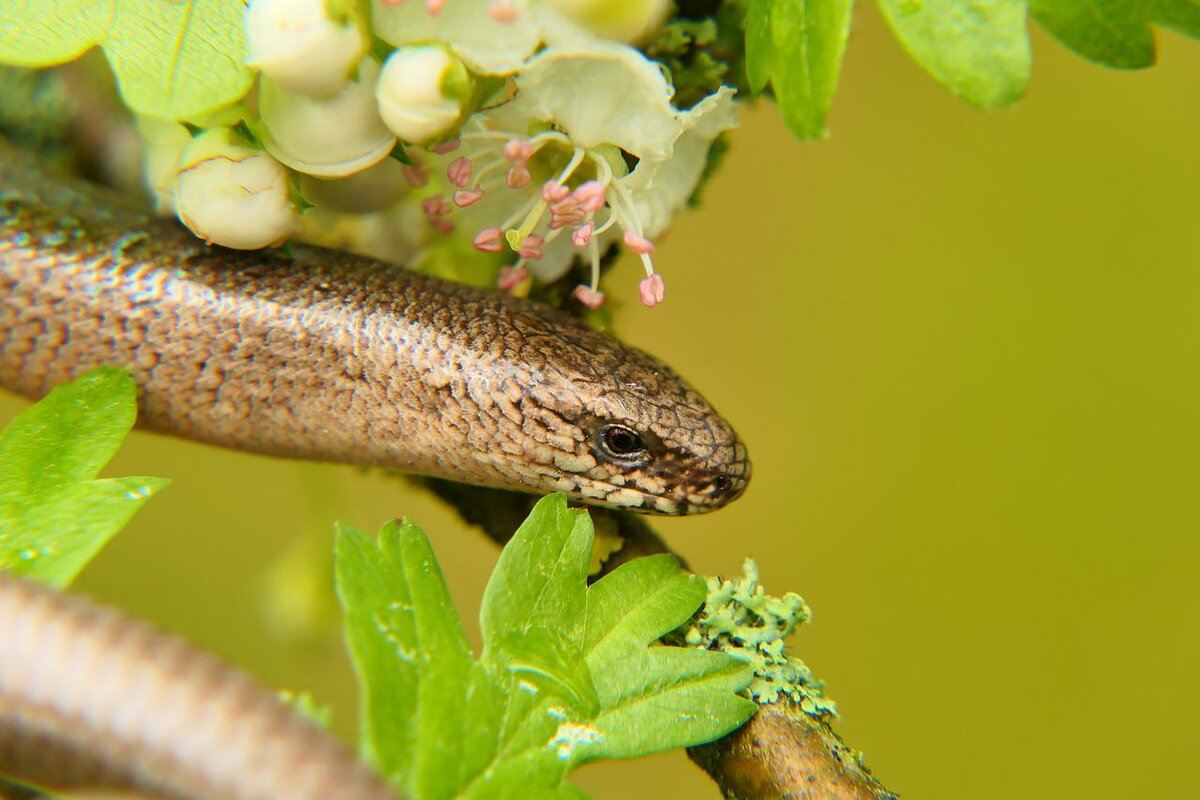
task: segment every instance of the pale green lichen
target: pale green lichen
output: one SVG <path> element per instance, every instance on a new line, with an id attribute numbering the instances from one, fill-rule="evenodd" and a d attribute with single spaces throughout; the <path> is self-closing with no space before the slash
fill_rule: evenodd
<path id="1" fill-rule="evenodd" d="M 754 665 L 755 678 L 743 694 L 761 704 L 777 703 L 783 697 L 790 698 L 807 714 L 819 719 L 836 716 L 835 702 L 825 696 L 822 684 L 802 661 L 786 654 L 784 640 L 799 626 L 811 620 L 811 610 L 799 595 L 790 592 L 780 598 L 767 594 L 760 584 L 757 564 L 750 558 L 743 565 L 744 576 L 737 579 L 707 578 L 708 596 L 704 605 L 690 623 L 674 633 L 671 638 L 680 643 L 711 650 L 719 650 Z"/>

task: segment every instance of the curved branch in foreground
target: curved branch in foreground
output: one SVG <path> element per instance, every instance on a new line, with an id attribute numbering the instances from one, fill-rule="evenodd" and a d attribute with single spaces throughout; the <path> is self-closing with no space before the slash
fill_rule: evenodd
<path id="1" fill-rule="evenodd" d="M 827 723 L 814 718 L 786 699 L 780 703 L 763 706 L 746 725 L 719 740 L 688 750 L 689 757 L 713 779 L 728 800 L 894 800 L 899 796 L 887 790 L 864 765 L 859 754 L 845 744 Z M 414 479 L 453 507 L 466 522 L 482 529 L 487 536 L 502 545 L 526 517 L 537 497 L 520 493 L 474 487 L 433 479 Z M 643 517 L 596 508 L 589 509 L 598 532 L 607 530 L 622 538 L 624 546 L 605 562 L 596 578 L 637 557 L 671 550 L 652 530 Z"/>

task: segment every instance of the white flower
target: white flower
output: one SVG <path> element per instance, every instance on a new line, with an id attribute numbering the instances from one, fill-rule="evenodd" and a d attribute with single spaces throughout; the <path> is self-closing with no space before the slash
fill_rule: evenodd
<path id="1" fill-rule="evenodd" d="M 424 209 L 435 228 L 451 221 L 468 232 L 479 251 L 498 253 L 510 250 L 517 258 L 515 266 L 502 274 L 502 286 L 519 285 L 530 271 L 543 282 L 559 278 L 581 250 L 592 262 L 593 277 L 584 302 L 596 302 L 600 252 L 617 239 L 642 258 L 646 274 L 640 294 L 647 306 L 662 302 L 663 284 L 652 265 L 653 239 L 667 229 L 673 215 L 684 207 L 701 179 L 713 139 L 736 124 L 732 90 L 725 87 L 684 112 L 671 106 L 672 91 L 658 66 L 627 46 L 595 42 L 585 49 L 550 48 L 530 61 L 516 77 L 517 95 L 505 104 L 473 116 L 464 126 L 460 150 L 452 154 L 446 172 L 453 191 L 450 198 L 429 198 Z"/>
<path id="2" fill-rule="evenodd" d="M 549 5 L 600 36 L 628 43 L 640 41 L 662 25 L 671 7 L 671 0 L 545 0 Z"/>
<path id="3" fill-rule="evenodd" d="M 339 93 L 325 100 L 290 92 L 265 77 L 261 82 L 259 108 L 263 125 L 262 138 L 265 148 L 276 158 L 293 169 L 310 175 L 329 178 L 346 176 L 365 169 L 386 157 L 394 147 L 395 138 L 380 118 L 375 97 L 375 86 L 379 76 L 379 66 L 368 56 L 359 63 L 357 80 L 347 83 Z"/>
<path id="4" fill-rule="evenodd" d="M 408 1 L 372 0 L 372 19 L 376 35 L 396 47 L 438 41 L 450 46 L 472 71 L 486 75 L 508 75 L 518 71 L 524 63 L 542 44 L 565 45 L 594 39 L 591 33 L 545 3 L 531 0 L 449 0 L 432 4 Z"/>
<path id="5" fill-rule="evenodd" d="M 345 83 L 350 72 L 366 52 L 366 42 L 359 25 L 351 16 L 350 5 L 340 19 L 331 18 L 327 0 L 252 0 L 246 13 L 246 22 L 249 54 L 246 62 L 287 90 L 317 97 L 327 97 L 337 93 Z"/>
<path id="6" fill-rule="evenodd" d="M 214 128 L 193 139 L 183 152 L 175 188 L 176 206 L 180 220 L 198 236 L 209 242 L 236 249 L 254 249 L 281 244 L 296 228 L 296 214 L 289 200 L 287 170 L 267 153 L 250 146 L 230 128 Z"/>
<path id="7" fill-rule="evenodd" d="M 471 79 L 463 63 L 446 47 L 436 44 L 422 46 L 402 47 L 391 54 L 385 64 L 376 88 L 376 94 L 382 119 L 391 131 L 407 142 L 422 144 L 452 132 L 461 119 L 471 93 Z"/>

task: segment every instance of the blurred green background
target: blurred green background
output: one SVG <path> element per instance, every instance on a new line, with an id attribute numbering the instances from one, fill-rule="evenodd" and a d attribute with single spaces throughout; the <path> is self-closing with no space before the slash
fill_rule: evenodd
<path id="1" fill-rule="evenodd" d="M 737 426 L 749 444 L 756 474 L 746 497 L 717 514 L 656 524 L 700 573 L 736 572 L 747 554 L 758 558 L 768 590 L 802 592 L 816 619 L 793 643 L 840 703 L 839 729 L 889 786 L 910 798 L 1157 797 L 1193 795 L 1200 666 L 1200 369 L 1200 202 L 1200 44 L 1164 35 L 1161 64 L 1147 73 L 1114 73 L 1089 65 L 1037 34 L 1033 85 L 1017 110 L 982 114 L 948 95 L 909 62 L 871 7 L 859 10 L 827 143 L 794 143 L 768 104 L 750 111 L 700 211 L 681 219 L 655 258 L 668 283 L 668 303 L 652 312 L 636 305 L 636 264 L 625 263 L 608 285 L 625 339 L 658 353 L 692 379 Z M 333 704 L 340 731 L 353 732 L 354 690 L 335 627 L 288 636 L 269 607 L 266 575 L 327 549 L 335 517 L 373 528 L 389 516 L 410 515 L 431 533 L 464 615 L 472 620 L 496 551 L 434 501 L 394 479 L 341 467 L 300 465 L 137 433 L 108 473 L 164 475 L 175 480 L 83 575 L 78 588 L 177 630 L 246 667 L 271 684 L 306 690 Z M 585 769 L 578 781 L 597 798 L 718 797 L 712 785 L 679 753 L 639 762 Z M 0 421 L 25 405 L 7 394 L 0 399 Z"/>

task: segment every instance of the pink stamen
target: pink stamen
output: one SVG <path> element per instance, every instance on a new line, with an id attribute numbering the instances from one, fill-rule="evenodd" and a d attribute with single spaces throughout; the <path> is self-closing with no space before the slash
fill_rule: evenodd
<path id="1" fill-rule="evenodd" d="M 602 209 L 606 204 L 606 188 L 601 182 L 592 180 L 588 181 L 577 187 L 573 194 L 574 198 L 585 212 L 594 213 Z"/>
<path id="2" fill-rule="evenodd" d="M 570 194 L 570 190 L 565 185 L 552 180 L 545 183 L 543 187 L 542 195 L 544 200 L 548 203 L 555 203 L 561 201 Z"/>
<path id="3" fill-rule="evenodd" d="M 493 253 L 498 253 L 503 249 L 502 240 L 503 235 L 499 228 L 487 228 L 479 232 L 474 238 L 472 244 L 478 250 L 482 252 Z"/>
<path id="4" fill-rule="evenodd" d="M 646 307 L 651 308 L 663 302 L 665 290 L 663 279 L 657 272 L 645 278 L 639 282 L 639 292 L 641 301 Z"/>
<path id="5" fill-rule="evenodd" d="M 441 143 L 431 148 L 431 152 L 442 155 L 452 152 L 458 149 L 461 143 L 459 139 L 453 139 Z"/>
<path id="6" fill-rule="evenodd" d="M 470 206 L 481 198 L 485 192 L 477 184 L 474 190 L 461 189 L 457 190 L 453 193 L 453 201 L 458 207 L 463 208 Z"/>
<path id="7" fill-rule="evenodd" d="M 532 179 L 531 174 L 523 162 L 518 162 L 511 167 L 507 175 L 506 184 L 509 188 L 514 189 L 522 188 L 530 183 Z"/>
<path id="8" fill-rule="evenodd" d="M 498 283 L 498 287 L 503 291 L 508 292 L 515 288 L 529 277 L 528 270 L 522 265 L 512 266 L 502 267 L 499 274 Z"/>
<path id="9" fill-rule="evenodd" d="M 439 14 L 445 4 L 445 0 L 426 0 L 426 7 L 427 13 L 435 16 Z"/>
<path id="10" fill-rule="evenodd" d="M 603 303 L 605 299 L 604 293 L 585 285 L 578 285 L 573 292 L 575 298 L 584 305 L 594 310 L 600 307 Z"/>
<path id="11" fill-rule="evenodd" d="M 550 206 L 551 216 L 550 229 L 555 230 L 561 228 L 574 226 L 583 222 L 585 215 L 573 197 L 569 197 Z"/>
<path id="12" fill-rule="evenodd" d="M 533 147 L 531 142 L 527 140 L 513 139 L 506 143 L 503 150 L 503 157 L 508 160 L 518 162 L 525 162 L 533 155 Z"/>
<path id="13" fill-rule="evenodd" d="M 499 23 L 510 24 L 516 20 L 517 16 L 517 10 L 514 4 L 509 0 L 496 0 L 491 5 L 489 9 L 489 15 L 492 20 Z"/>
<path id="14" fill-rule="evenodd" d="M 450 233 L 454 228 L 454 224 L 451 220 L 445 219 L 446 215 L 452 211 L 454 207 L 441 195 L 436 195 L 422 200 L 421 207 L 431 225 L 437 230 L 444 234 Z"/>
<path id="15" fill-rule="evenodd" d="M 521 257 L 530 260 L 537 260 L 543 257 L 542 248 L 545 241 L 544 237 L 533 235 L 528 235 L 522 241 L 518 253 Z"/>
<path id="16" fill-rule="evenodd" d="M 402 167 L 403 174 L 407 183 L 413 188 L 420 188 L 425 186 L 428 182 L 429 178 L 427 170 L 423 166 L 416 164 Z"/>
<path id="17" fill-rule="evenodd" d="M 471 161 L 465 157 L 458 157 L 450 163 L 447 169 L 447 178 L 453 185 L 460 189 L 465 189 L 470 181 L 472 169 Z"/>
<path id="18" fill-rule="evenodd" d="M 594 228 L 594 222 L 590 220 L 582 225 L 572 233 L 572 241 L 575 246 L 581 248 L 587 245 L 591 239 Z"/>
<path id="19" fill-rule="evenodd" d="M 651 241 L 631 230 L 625 230 L 623 236 L 624 243 L 634 252 L 643 255 L 654 252 L 655 248 Z"/>

